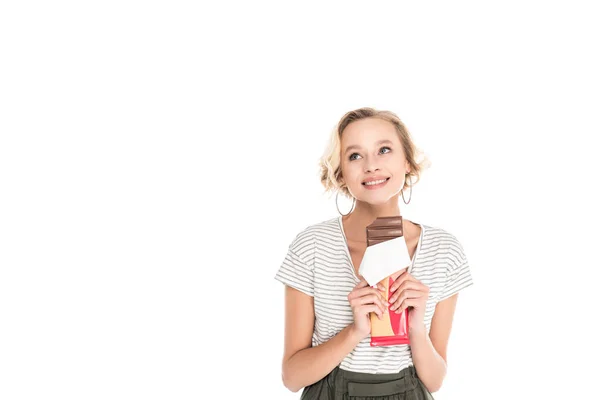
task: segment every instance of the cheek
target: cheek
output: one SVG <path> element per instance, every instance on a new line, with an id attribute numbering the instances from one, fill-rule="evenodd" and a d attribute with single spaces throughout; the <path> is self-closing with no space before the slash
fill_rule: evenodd
<path id="1" fill-rule="evenodd" d="M 348 181 L 353 182 L 359 180 L 361 176 L 361 172 L 362 170 L 359 164 L 358 160 L 354 162 L 346 164 L 344 167 L 344 175 Z"/>
<path id="2" fill-rule="evenodd" d="M 400 171 L 405 170 L 406 160 L 402 155 L 398 155 L 396 154 L 395 156 L 389 157 L 386 163 L 386 167 L 388 167 L 390 171 L 396 171 L 396 172 Z"/>

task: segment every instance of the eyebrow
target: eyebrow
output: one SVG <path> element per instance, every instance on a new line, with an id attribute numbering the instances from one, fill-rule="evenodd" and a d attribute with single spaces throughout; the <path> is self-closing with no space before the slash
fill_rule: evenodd
<path id="1" fill-rule="evenodd" d="M 362 148 L 358 145 L 351 145 L 347 147 L 344 154 L 353 149 L 358 149 Z M 386 140 L 381 140 L 377 142 L 376 141 L 376 145 L 387 144 L 393 144 L 390 140 L 384 139 Z"/>

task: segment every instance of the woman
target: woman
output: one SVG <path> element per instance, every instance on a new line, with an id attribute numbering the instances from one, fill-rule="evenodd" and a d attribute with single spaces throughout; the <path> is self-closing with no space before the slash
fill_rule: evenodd
<path id="1" fill-rule="evenodd" d="M 473 283 L 468 262 L 462 246 L 455 236 L 443 229 L 413 222 L 403 218 L 404 236 L 412 262 L 410 273 L 406 266 L 399 266 L 388 303 L 382 293 L 383 287 L 370 287 L 357 272 L 366 248 L 366 227 L 378 217 L 400 215 L 399 198 L 401 193 L 405 204 L 404 191 L 418 181 L 425 164 L 414 161 L 417 150 L 407 129 L 394 113 L 362 107 L 344 115 L 333 132 L 329 146 L 321 160 L 321 181 L 327 190 L 334 190 L 354 199 L 350 213 L 308 226 L 300 232 L 291 243 L 275 279 L 285 283 L 285 346 L 282 369 L 283 384 L 295 393 L 304 387 L 301 399 L 433 399 L 431 393 L 440 389 L 446 372 L 446 350 L 459 291 Z M 370 342 L 370 312 L 381 318 L 385 312 L 400 312 L 409 308 L 410 345 L 371 347 Z"/>

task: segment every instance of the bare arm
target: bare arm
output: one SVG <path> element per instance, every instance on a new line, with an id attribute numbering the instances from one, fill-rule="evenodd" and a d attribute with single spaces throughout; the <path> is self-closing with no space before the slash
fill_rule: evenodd
<path id="1" fill-rule="evenodd" d="M 410 341 L 413 361 L 419 377 L 430 392 L 435 392 L 439 390 L 446 374 L 447 364 L 447 346 L 451 330 L 454 313 L 457 301 L 458 293 L 437 304 L 432 321 L 429 335 L 428 336 L 424 325 L 420 326 L 410 327 Z"/>
<path id="2" fill-rule="evenodd" d="M 381 318 L 387 307 L 383 294 L 385 289 L 381 284 L 376 288 L 369 287 L 363 278 L 347 296 L 352 309 L 354 322 L 326 342 L 311 348 L 315 317 L 314 312 L 314 298 L 286 285 L 285 336 L 285 346 L 282 377 L 285 386 L 295 392 L 322 379 L 338 365 L 358 344 L 361 340 L 370 334 L 370 322 L 369 313 L 374 312 Z"/>
<path id="3" fill-rule="evenodd" d="M 314 298 L 288 286 L 285 286 L 285 328 L 284 353 L 282 369 L 282 377 L 284 385 L 293 392 L 297 392 L 304 387 L 319 381 L 335 368 L 358 344 L 361 339 L 354 329 L 354 323 L 348 326 L 326 342 L 316 347 L 311 347 L 314 324 Z"/>

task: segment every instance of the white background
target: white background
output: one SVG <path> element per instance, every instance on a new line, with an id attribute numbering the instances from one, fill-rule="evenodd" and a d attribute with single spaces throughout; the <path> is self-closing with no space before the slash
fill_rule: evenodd
<path id="1" fill-rule="evenodd" d="M 598 147 L 600 99 L 599 16 L 592 2 L 351 2 L 248 2 L 209 4 L 169 1 L 40 2 L 6 1 L 0 9 L 0 399 L 117 399 L 300 398 L 281 384 L 280 371 L 283 342 L 283 287 L 273 278 L 293 237 L 307 226 L 338 215 L 332 197 L 324 196 L 316 168 L 331 129 L 345 112 L 363 105 L 395 111 L 402 119 L 432 162 L 402 213 L 408 219 L 446 229 L 459 237 L 469 260 L 476 285 L 461 293 L 449 346 L 449 372 L 437 399 L 597 398 L 598 330 L 592 327 L 598 304 Z"/>

